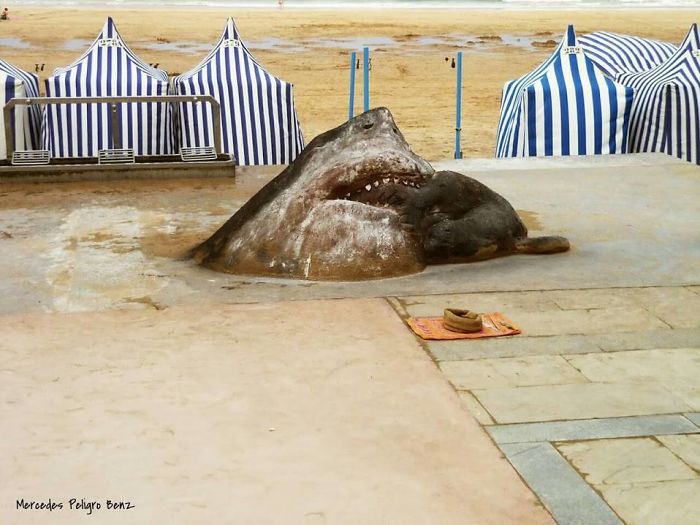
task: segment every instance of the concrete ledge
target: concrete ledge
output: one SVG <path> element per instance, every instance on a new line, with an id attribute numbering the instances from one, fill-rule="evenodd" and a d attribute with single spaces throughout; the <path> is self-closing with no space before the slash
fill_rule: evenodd
<path id="1" fill-rule="evenodd" d="M 680 159 L 661 153 L 639 153 L 637 154 L 576 156 L 542 157 L 510 158 L 480 158 L 440 161 L 435 163 L 436 169 L 452 169 L 456 171 L 487 170 L 537 170 L 559 168 L 575 168 L 579 169 L 605 167 L 662 166 L 693 166 Z"/>
<path id="2" fill-rule="evenodd" d="M 186 178 L 210 178 L 231 177 L 235 175 L 236 168 L 234 160 L 218 161 L 186 162 L 164 162 L 104 165 L 90 164 L 51 165 L 41 166 L 0 166 L 0 183 L 10 182 L 14 183 L 23 182 L 32 183 L 115 180 L 130 179 L 163 179 Z"/>

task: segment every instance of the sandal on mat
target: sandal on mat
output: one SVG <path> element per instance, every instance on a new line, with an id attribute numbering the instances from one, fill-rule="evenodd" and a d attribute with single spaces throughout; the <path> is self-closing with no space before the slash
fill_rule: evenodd
<path id="1" fill-rule="evenodd" d="M 478 332 L 482 330 L 482 320 L 481 315 L 468 310 L 458 309 L 444 309 L 443 324 L 446 329 L 456 332 L 469 333 Z"/>

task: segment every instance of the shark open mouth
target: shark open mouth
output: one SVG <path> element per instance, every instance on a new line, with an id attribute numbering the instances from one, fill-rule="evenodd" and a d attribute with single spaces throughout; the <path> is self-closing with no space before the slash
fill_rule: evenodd
<path id="1" fill-rule="evenodd" d="M 339 200 L 350 201 L 366 205 L 378 207 L 391 207 L 400 205 L 411 191 L 419 191 L 428 181 L 431 176 L 423 175 L 408 175 L 403 174 L 387 174 L 371 179 L 366 179 L 349 186 L 337 188 L 327 199 L 332 200 Z"/>

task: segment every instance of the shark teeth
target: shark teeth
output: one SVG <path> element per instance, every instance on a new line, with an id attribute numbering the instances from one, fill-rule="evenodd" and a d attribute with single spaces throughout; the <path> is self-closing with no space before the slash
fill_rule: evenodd
<path id="1" fill-rule="evenodd" d="M 384 177 L 368 182 L 363 186 L 350 192 L 346 193 L 344 199 L 348 199 L 352 200 L 353 195 L 359 196 L 363 191 L 371 192 L 374 188 L 378 188 L 384 184 L 389 184 L 393 182 L 395 184 L 401 184 L 405 186 L 420 189 L 426 181 L 426 179 L 422 177 L 415 181 L 413 180 L 408 180 L 397 177 Z"/>

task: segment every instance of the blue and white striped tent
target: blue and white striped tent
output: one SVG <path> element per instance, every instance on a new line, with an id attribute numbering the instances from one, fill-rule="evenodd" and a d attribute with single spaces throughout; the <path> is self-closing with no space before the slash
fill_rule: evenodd
<path id="1" fill-rule="evenodd" d="M 675 45 L 669 43 L 638 37 L 607 32 L 595 32 L 579 37 L 579 42 L 587 56 L 608 76 L 615 79 L 621 74 L 645 71 L 659 65 L 672 56 L 677 49 Z"/>
<path id="2" fill-rule="evenodd" d="M 108 18 L 101 32 L 86 52 L 74 63 L 64 68 L 55 69 L 53 76 L 46 79 L 46 96 L 51 97 L 169 95 L 169 86 L 167 73 L 147 65 L 130 50 L 117 30 L 112 18 Z M 42 127 L 44 148 L 50 150 L 53 157 L 84 157 L 97 156 L 98 150 L 113 148 L 110 104 L 72 104 L 68 105 L 46 105 Z M 173 153 L 174 147 L 171 104 L 164 103 L 119 104 L 118 116 L 122 148 L 133 148 L 135 155 L 160 155 Z"/>
<path id="3" fill-rule="evenodd" d="M 633 91 L 606 77 L 585 54 L 578 42 L 573 27 L 569 26 L 563 39 L 552 55 L 535 70 L 516 80 L 506 83 L 502 95 L 500 116 L 497 134 L 496 157 L 581 155 L 594 154 L 623 153 L 627 152 L 628 125 Z"/>
<path id="4" fill-rule="evenodd" d="M 305 146 L 294 105 L 293 86 L 269 74 L 253 57 L 242 41 L 232 18 L 228 18 L 224 31 L 216 46 L 202 62 L 192 70 L 173 79 L 173 87 L 176 95 L 212 95 L 221 105 L 221 127 L 223 152 L 234 155 L 239 165 L 290 164 Z M 182 103 L 179 109 L 179 134 L 181 147 L 214 146 L 212 111 L 207 103 Z"/>
<path id="5" fill-rule="evenodd" d="M 0 84 L 2 91 L 0 113 L 0 160 L 7 157 L 7 146 L 5 142 L 4 125 L 4 113 L 1 109 L 13 98 L 39 97 L 38 77 L 31 73 L 26 72 L 0 59 Z M 39 106 L 27 106 L 21 105 L 15 107 L 13 114 L 14 150 L 37 149 L 40 143 L 41 115 Z"/>
<path id="6" fill-rule="evenodd" d="M 697 25 L 693 24 L 689 32 L 674 54 L 662 64 L 650 70 L 633 74 L 624 74 L 619 76 L 619 81 L 635 89 L 635 99 L 632 110 L 630 140 L 630 152 L 663 152 L 700 165 L 700 35 Z"/>

